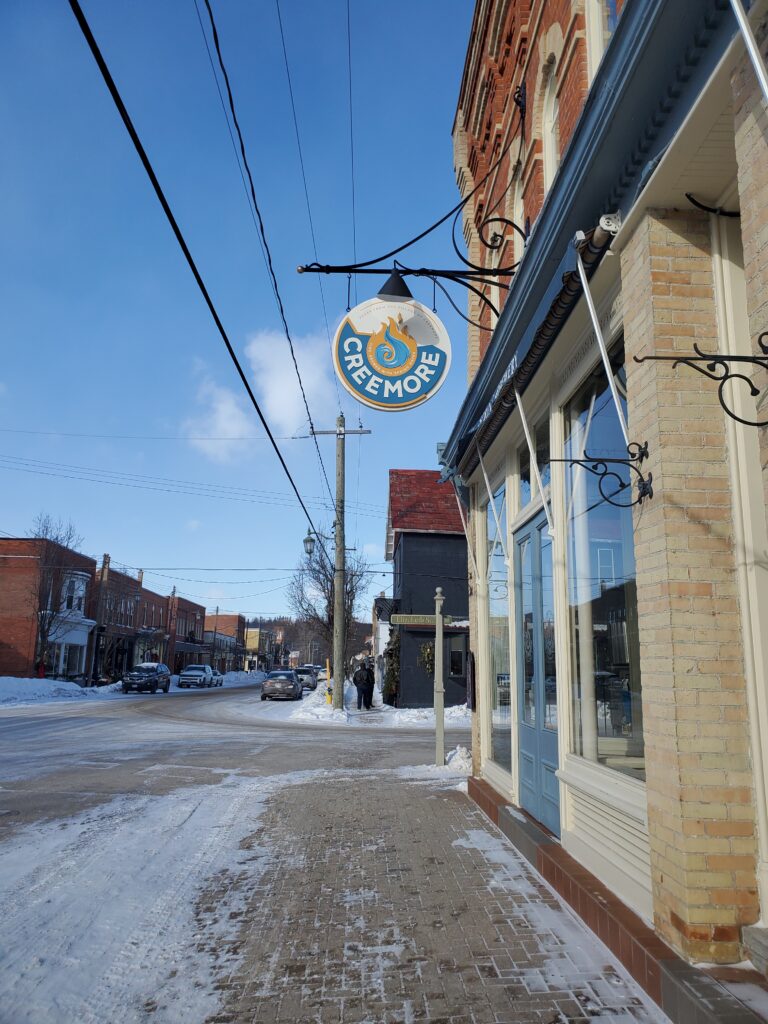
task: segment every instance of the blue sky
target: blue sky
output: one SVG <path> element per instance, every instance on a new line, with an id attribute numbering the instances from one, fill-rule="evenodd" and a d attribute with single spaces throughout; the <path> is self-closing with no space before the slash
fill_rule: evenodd
<path id="1" fill-rule="evenodd" d="M 41 509 L 76 523 L 88 554 L 147 569 L 146 585 L 167 593 L 172 586 L 203 603 L 253 615 L 286 612 L 285 584 L 299 557 L 307 524 L 244 392 L 65 0 L 5 0 L 0 17 L 0 215 L 3 229 L 0 244 L 0 531 L 23 536 Z M 194 0 L 80 1 L 238 354 L 242 361 L 316 524 L 329 525 L 332 518 L 314 447 L 308 439 L 305 414 L 205 49 Z M 379 255 L 417 233 L 457 202 L 450 133 L 472 16 L 470 0 L 351 0 L 351 22 L 357 252 L 360 259 Z M 274 0 L 218 0 L 213 5 L 286 312 L 316 428 L 332 428 L 339 404 L 316 277 L 295 273 L 313 254 Z M 280 0 L 320 262 L 347 262 L 353 259 L 346 0 Z M 435 444 L 447 437 L 465 390 L 466 332 L 461 321 L 440 297 L 437 308 L 452 337 L 454 366 L 438 396 L 416 410 L 392 415 L 367 409 L 340 392 L 348 427 L 361 420 L 372 436 L 347 441 L 347 536 L 386 576 L 371 576 L 370 595 L 387 587 L 392 577 L 383 559 L 388 468 L 436 468 Z M 455 264 L 447 225 L 403 257 L 421 266 Z M 346 280 L 323 278 L 331 333 L 346 309 Z M 358 301 L 374 295 L 382 278 L 358 278 Z M 332 485 L 334 440 L 319 440 Z M 414 295 L 431 306 L 431 284 L 413 283 Z M 185 571 L 180 567 L 255 570 L 241 573 Z"/>

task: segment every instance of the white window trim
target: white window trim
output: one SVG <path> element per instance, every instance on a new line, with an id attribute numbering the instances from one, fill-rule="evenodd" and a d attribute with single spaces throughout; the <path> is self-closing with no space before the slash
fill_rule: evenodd
<path id="1" fill-rule="evenodd" d="M 559 146 L 556 141 L 559 116 L 558 87 L 556 73 L 556 61 L 552 59 L 548 62 L 550 67 L 547 78 L 544 84 L 544 91 L 542 107 L 543 178 L 545 191 L 549 190 L 556 175 L 560 159 Z"/>

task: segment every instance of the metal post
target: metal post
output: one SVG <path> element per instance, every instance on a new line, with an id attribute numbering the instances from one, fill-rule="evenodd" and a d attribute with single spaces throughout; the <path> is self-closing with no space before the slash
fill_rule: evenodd
<path id="1" fill-rule="evenodd" d="M 731 0 L 731 6 L 743 38 L 746 49 L 765 99 L 768 103 L 768 75 L 751 25 L 741 0 Z"/>
<path id="2" fill-rule="evenodd" d="M 434 668 L 434 700 L 436 752 L 435 757 L 437 767 L 445 764 L 444 724 L 444 689 L 443 666 L 443 623 L 442 608 L 444 601 L 442 587 L 437 587 L 435 595 L 435 645 Z"/>
<path id="3" fill-rule="evenodd" d="M 339 413 L 336 423 L 336 511 L 335 536 L 334 599 L 333 664 L 334 683 L 333 690 L 333 705 L 335 709 L 343 709 L 344 701 L 345 667 L 344 663 L 345 645 L 344 615 L 345 607 L 345 421 L 343 413 Z"/>

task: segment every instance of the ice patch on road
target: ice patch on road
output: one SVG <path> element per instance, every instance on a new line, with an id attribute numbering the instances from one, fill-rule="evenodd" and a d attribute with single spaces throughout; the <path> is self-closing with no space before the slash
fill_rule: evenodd
<path id="1" fill-rule="evenodd" d="M 144 1021 L 151 1012 L 164 1024 L 183 1024 L 204 1019 L 219 1007 L 219 994 L 214 987 L 220 968 L 230 971 L 237 956 L 233 947 L 244 902 L 235 892 L 251 891 L 269 861 L 269 851 L 259 847 L 241 848 L 240 844 L 257 828 L 266 801 L 277 788 L 317 778 L 317 772 L 300 772 L 260 779 L 229 777 L 226 800 L 216 785 L 178 791 L 162 796 L 119 797 L 97 809 L 67 819 L 24 828 L 0 848 L 0 913 L 3 924 L 0 940 L 0 999 L 4 1019 L 19 1024 L 36 1024 L 44 1020 L 90 1024 Z M 213 909 L 196 906 L 209 881 L 223 872 L 247 881 L 247 886 L 227 886 L 228 896 Z"/>

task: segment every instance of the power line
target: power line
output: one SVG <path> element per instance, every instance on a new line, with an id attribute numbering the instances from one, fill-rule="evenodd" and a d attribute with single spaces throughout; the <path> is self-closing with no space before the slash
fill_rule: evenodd
<path id="1" fill-rule="evenodd" d="M 333 501 L 333 494 L 316 437 L 314 435 L 314 426 L 287 321 L 283 303 L 280 294 L 271 254 L 267 240 L 262 216 L 257 202 L 254 183 L 248 160 L 243 137 L 238 120 L 228 73 L 222 54 L 218 33 L 210 0 L 204 0 L 210 23 L 214 45 L 225 85 L 231 114 L 235 130 L 239 141 L 241 156 L 250 187 L 250 191 L 258 223 L 258 228 L 265 253 L 281 320 L 290 351 L 316 450 L 321 470 L 329 495 Z"/>
<path id="2" fill-rule="evenodd" d="M 238 169 L 252 220 L 257 230 L 257 238 L 265 268 L 268 272 L 267 257 L 258 227 L 254 210 L 251 201 L 242 165 L 233 134 L 232 128 L 214 63 L 198 4 L 198 0 L 194 0 L 197 17 L 207 54 L 209 63 L 221 106 Z M 270 277 L 270 283 L 274 295 L 274 287 Z"/>
<path id="3" fill-rule="evenodd" d="M 139 157 L 185 258 L 238 374 L 270 440 L 283 470 L 312 529 L 317 533 L 312 519 L 245 374 L 172 211 L 115 83 L 88 24 L 78 0 L 69 0 L 70 7 L 84 36 Z M 330 563 L 330 559 L 321 542 L 321 547 Z"/>
<path id="4" fill-rule="evenodd" d="M 185 435 L 152 435 L 108 434 L 73 432 L 32 430 L 14 428 L 0 428 L 0 432 L 26 435 L 75 438 L 102 439 L 150 440 L 165 441 L 171 440 L 186 441 L 217 441 L 226 442 L 271 440 L 266 435 L 240 436 L 207 436 Z M 310 435 L 291 435 L 279 436 L 275 435 L 275 440 L 296 440 L 305 439 Z"/>
<path id="5" fill-rule="evenodd" d="M 280 0 L 275 0 L 277 16 L 284 60 L 289 94 L 304 192 L 313 251 L 315 260 L 318 260 L 317 246 L 302 149 L 287 49 L 280 8 Z M 317 275 L 325 326 L 329 346 L 331 343 L 331 338 L 322 278 Z M 342 407 L 341 394 L 338 379 L 334 373 L 333 377 L 336 391 L 339 411 Z"/>
<path id="6" fill-rule="evenodd" d="M 347 55 L 348 59 L 348 90 L 349 112 L 350 158 L 351 180 L 351 201 L 352 223 L 353 258 L 355 265 L 357 262 L 356 231 L 355 169 L 354 150 L 353 105 L 352 72 L 351 23 L 350 0 L 346 0 Z M 355 304 L 358 300 L 357 289 L 357 279 L 354 275 Z"/>
<path id="7" fill-rule="evenodd" d="M 251 491 L 212 484 L 177 481 L 171 479 L 119 473 L 115 471 L 102 470 L 0 455 L 0 469 L 61 478 L 175 494 L 180 494 L 281 507 L 291 507 L 290 502 L 280 500 L 276 493 Z M 306 502 L 326 512 L 333 511 L 325 498 L 307 498 Z M 379 519 L 382 513 L 371 510 L 360 510 L 360 516 Z M 302 506 L 306 513 L 306 504 L 302 501 Z"/>

